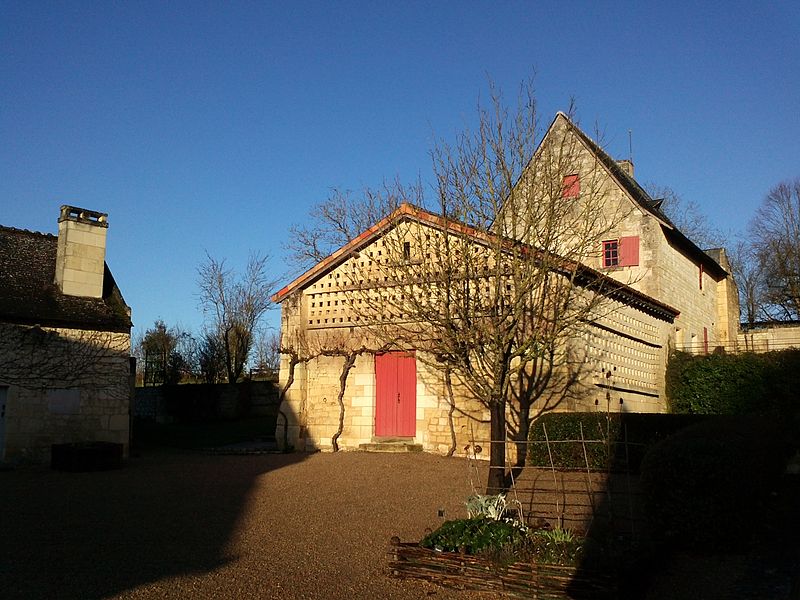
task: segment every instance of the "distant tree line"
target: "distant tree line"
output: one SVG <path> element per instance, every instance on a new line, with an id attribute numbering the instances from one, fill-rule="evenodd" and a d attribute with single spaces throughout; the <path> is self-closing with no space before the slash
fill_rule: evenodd
<path id="1" fill-rule="evenodd" d="M 201 309 L 206 320 L 200 332 L 194 333 L 177 325 L 169 325 L 159 319 L 134 341 L 133 351 L 138 360 L 137 369 L 138 380 L 144 386 L 190 382 L 215 383 L 236 383 L 248 375 L 275 376 L 280 362 L 279 333 L 264 327 L 263 318 L 271 306 L 270 296 L 275 284 L 266 274 L 268 256 L 251 255 L 244 271 L 241 275 L 227 267 L 224 260 L 218 260 L 207 255 L 206 261 L 198 267 L 198 283 Z"/>

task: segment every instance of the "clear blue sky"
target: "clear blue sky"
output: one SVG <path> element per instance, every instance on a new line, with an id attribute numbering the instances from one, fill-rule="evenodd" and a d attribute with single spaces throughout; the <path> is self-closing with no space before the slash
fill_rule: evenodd
<path id="1" fill-rule="evenodd" d="M 487 73 L 509 93 L 535 69 L 539 105 L 545 125 L 575 97 L 580 124 L 590 133 L 598 123 L 612 156 L 627 157 L 630 128 L 637 179 L 670 186 L 685 198 L 696 201 L 723 230 L 742 230 L 767 190 L 779 181 L 800 176 L 800 2 L 708 2 L 666 3 L 624 2 L 188 2 L 0 2 L 0 224 L 54 233 L 60 204 L 70 204 L 110 213 L 107 260 L 130 306 L 139 332 L 159 318 L 198 330 L 196 270 L 206 251 L 241 268 L 250 250 L 270 253 L 275 277 L 289 280 L 282 245 L 290 225 L 304 220 L 311 205 L 325 198 L 332 187 L 357 189 L 399 176 L 403 180 L 430 177 L 429 148 L 434 137 L 447 138 L 475 121 L 476 100 L 486 89 Z"/>

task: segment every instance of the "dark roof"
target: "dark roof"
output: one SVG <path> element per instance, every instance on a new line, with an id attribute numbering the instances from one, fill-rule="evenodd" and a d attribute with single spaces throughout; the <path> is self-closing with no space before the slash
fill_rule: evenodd
<path id="1" fill-rule="evenodd" d="M 681 249 L 698 262 L 703 264 L 707 273 L 721 277 L 725 277 L 727 273 L 723 267 L 711 256 L 707 254 L 678 229 L 661 209 L 662 200 L 655 200 L 611 157 L 593 140 L 571 121 L 568 116 L 559 112 L 557 117 L 562 116 L 576 134 L 596 156 L 637 205 L 660 221 L 666 238 L 671 243 Z"/>
<path id="2" fill-rule="evenodd" d="M 0 321 L 23 324 L 117 332 L 129 332 L 131 327 L 129 310 L 107 265 L 105 265 L 103 298 L 88 298 L 64 295 L 55 283 L 55 268 L 58 237 L 53 235 L 0 226 Z"/>

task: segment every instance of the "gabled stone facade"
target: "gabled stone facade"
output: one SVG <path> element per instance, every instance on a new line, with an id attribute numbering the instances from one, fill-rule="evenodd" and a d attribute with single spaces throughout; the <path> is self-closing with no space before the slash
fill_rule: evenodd
<path id="1" fill-rule="evenodd" d="M 581 357 L 581 376 L 570 399 L 560 404 L 558 410 L 586 410 L 656 412 L 665 411 L 664 376 L 669 352 L 675 348 L 703 353 L 736 338 L 739 299 L 722 252 L 706 253 L 681 234 L 633 178 L 633 164 L 615 162 L 563 114 L 558 114 L 532 160 L 554 160 L 548 145 L 569 146 L 574 162 L 563 182 L 521 181 L 518 185 L 550 185 L 570 203 L 593 202 L 602 213 L 597 222 L 608 228 L 594 246 L 566 259 L 585 265 L 588 280 L 603 282 L 607 297 L 603 305 L 562 350 Z M 368 285 L 377 308 L 382 294 L 393 294 L 392 274 L 384 269 L 376 278 L 368 274 L 372 261 L 387 261 L 387 246 L 408 254 L 407 260 L 435 261 L 435 256 L 413 256 L 414 236 L 434 236 L 441 225 L 438 216 L 407 204 L 295 280 L 273 298 L 282 304 L 282 346 L 304 346 L 306 356 L 282 357 L 280 385 L 286 385 L 291 370 L 294 378 L 281 409 L 286 419 L 279 418 L 276 438 L 298 449 L 330 449 L 332 445 L 351 450 L 376 439 L 383 404 L 377 355 L 397 349 L 377 347 L 359 310 L 352 310 L 351 302 L 370 301 L 367 296 L 354 296 L 351 290 Z M 417 346 L 413 381 L 390 390 L 401 406 L 405 395 L 414 395 L 414 425 L 402 438 L 432 452 L 460 452 L 474 440 L 488 440 L 488 411 L 455 384 L 453 398 L 444 383 L 444 376 L 430 356 L 424 356 Z M 418 230 L 406 247 L 396 240 L 386 243 L 411 222 Z M 524 211 L 525 190 L 517 187 L 514 196 L 521 204 L 507 206 L 506 219 L 513 220 L 508 210 Z M 384 318 L 387 322 L 404 318 L 397 302 Z M 361 350 L 348 370 L 345 355 L 356 348 Z M 347 383 L 340 399 L 342 375 Z M 529 242 L 521 233 L 516 239 Z"/>

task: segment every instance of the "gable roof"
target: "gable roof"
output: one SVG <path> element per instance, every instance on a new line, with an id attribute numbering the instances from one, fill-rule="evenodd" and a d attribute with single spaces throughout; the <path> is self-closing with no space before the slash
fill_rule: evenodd
<path id="1" fill-rule="evenodd" d="M 0 226 L 0 322 L 115 332 L 130 332 L 131 325 L 130 312 L 107 265 L 105 267 L 102 298 L 90 298 L 64 295 L 55 282 L 55 271 L 58 236 Z"/>
<path id="2" fill-rule="evenodd" d="M 412 220 L 427 226 L 450 231 L 470 237 L 477 243 L 485 244 L 498 241 L 496 236 L 457 221 L 449 219 L 408 203 L 403 203 L 395 211 L 315 265 L 272 296 L 272 302 L 280 303 L 293 293 L 310 285 L 346 261 L 351 255 L 367 246 L 403 221 Z M 576 280 L 579 284 L 586 285 L 599 281 L 603 284 L 603 294 L 611 298 L 622 301 L 663 319 L 671 321 L 679 314 L 678 310 L 604 274 L 585 265 L 561 258 L 565 271 L 575 267 L 578 273 Z M 543 252 L 516 240 L 504 239 L 500 243 L 526 248 L 530 253 L 543 254 Z"/>
<path id="3" fill-rule="evenodd" d="M 724 277 L 728 275 L 727 271 L 711 256 L 707 254 L 679 230 L 661 209 L 662 200 L 655 200 L 610 156 L 593 140 L 587 135 L 565 114 L 559 111 L 544 136 L 542 144 L 557 123 L 562 120 L 568 129 L 576 135 L 590 152 L 594 154 L 610 175 L 638 207 L 658 220 L 668 241 L 704 266 L 705 272 L 718 277 Z"/>

